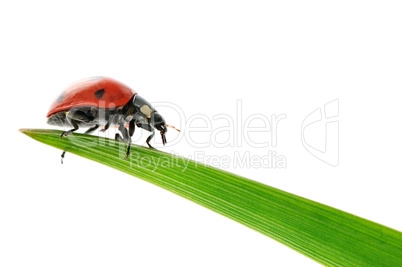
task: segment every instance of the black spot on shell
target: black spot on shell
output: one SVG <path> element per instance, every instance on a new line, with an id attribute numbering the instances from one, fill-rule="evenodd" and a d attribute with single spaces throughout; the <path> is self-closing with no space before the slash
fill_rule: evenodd
<path id="1" fill-rule="evenodd" d="M 97 99 L 101 99 L 105 92 L 105 89 L 100 89 L 98 90 L 94 93 L 97 98 Z"/>
<path id="2" fill-rule="evenodd" d="M 66 91 L 65 91 L 61 93 L 57 99 L 56 98 L 57 103 L 61 103 L 64 98 L 64 97 L 66 93 Z"/>

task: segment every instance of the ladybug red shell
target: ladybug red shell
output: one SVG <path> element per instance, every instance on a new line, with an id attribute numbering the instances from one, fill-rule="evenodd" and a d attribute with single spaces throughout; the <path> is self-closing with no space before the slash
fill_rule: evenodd
<path id="1" fill-rule="evenodd" d="M 89 133 L 95 130 L 100 126 L 105 126 L 101 131 L 106 131 L 112 124 L 117 126 L 122 135 L 116 133 L 115 138 L 128 143 L 126 155 L 130 155 L 131 138 L 134 133 L 135 126 L 151 132 L 151 135 L 147 138 L 146 142 L 150 148 L 154 148 L 149 143 L 154 136 L 156 128 L 160 132 L 163 144 L 166 145 L 166 138 L 167 126 L 164 119 L 150 103 L 140 96 L 132 89 L 120 82 L 110 78 L 104 77 L 94 77 L 79 81 L 67 88 L 54 102 L 51 106 L 47 115 L 49 124 L 61 126 L 69 126 L 73 128 L 62 133 L 60 137 L 62 138 L 77 130 L 81 127 L 86 128 L 90 128 L 84 133 Z M 61 156 L 64 157 L 65 151 Z"/>
<path id="2" fill-rule="evenodd" d="M 136 92 L 124 84 L 108 77 L 93 77 L 76 82 L 61 93 L 59 97 L 54 101 L 49 110 L 47 117 L 60 111 L 68 110 L 73 107 L 90 106 L 99 107 L 100 103 L 104 107 L 115 107 L 125 105 Z"/>

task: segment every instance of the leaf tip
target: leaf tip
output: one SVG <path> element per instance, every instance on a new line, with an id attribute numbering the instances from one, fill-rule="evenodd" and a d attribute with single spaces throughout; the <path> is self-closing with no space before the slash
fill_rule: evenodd
<path id="1" fill-rule="evenodd" d="M 30 136 L 34 133 L 33 129 L 23 128 L 19 129 L 18 131 L 28 136 Z"/>

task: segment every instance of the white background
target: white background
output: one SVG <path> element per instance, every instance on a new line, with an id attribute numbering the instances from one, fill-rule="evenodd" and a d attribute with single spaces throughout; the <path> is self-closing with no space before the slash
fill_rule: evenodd
<path id="1" fill-rule="evenodd" d="M 400 153 L 402 149 L 401 134 L 401 101 L 399 95 L 402 69 L 401 8 L 399 1 L 336 1 L 331 4 L 320 1 L 197 1 L 65 1 L 9 1 L 0 5 L 1 48 L 0 53 L 2 131 L 1 135 L 0 228 L 0 266 L 315 266 L 315 262 L 260 234 L 209 210 L 141 180 L 67 153 L 64 165 L 60 164 L 60 151 L 37 142 L 18 132 L 18 128 L 50 128 L 45 117 L 51 103 L 64 88 L 75 81 L 88 76 L 103 75 L 115 78 L 130 86 L 152 103 L 166 101 L 178 105 L 187 115 L 204 114 L 209 118 L 222 113 L 235 117 L 237 100 L 242 100 L 243 114 L 288 115 L 278 126 L 277 148 L 269 148 L 286 157 L 287 165 L 284 169 L 273 168 L 231 167 L 227 170 L 304 197 L 341 209 L 396 229 L 402 230 Z M 339 99 L 339 166 L 333 167 L 310 155 L 301 143 L 301 123 L 309 113 L 335 99 Z M 157 137 L 154 142 L 159 149 L 192 158 L 197 150 L 216 156 L 231 155 L 235 152 L 265 155 L 267 148 L 256 148 L 244 143 L 225 148 L 195 148 L 184 139 L 174 145 L 162 148 Z M 174 114 L 161 108 L 161 112 L 169 123 L 186 129 Z M 179 133 L 168 131 L 168 141 L 177 137 Z M 258 134 L 259 140 L 269 139 L 269 135 Z M 221 125 L 211 119 L 213 130 Z M 136 143 L 144 145 L 145 135 Z M 204 134 L 198 138 L 208 138 L 208 133 Z M 114 128 L 107 136 L 114 136 Z"/>

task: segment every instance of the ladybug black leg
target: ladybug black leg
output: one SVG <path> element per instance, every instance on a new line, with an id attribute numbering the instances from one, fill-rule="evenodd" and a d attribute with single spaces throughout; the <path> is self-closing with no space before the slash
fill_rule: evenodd
<path id="1" fill-rule="evenodd" d="M 137 124 L 138 127 L 153 133 L 147 138 L 146 142 L 149 147 L 150 148 L 154 149 L 155 148 L 151 146 L 149 142 L 151 141 L 155 134 L 155 130 L 150 124 L 146 124 L 138 123 Z"/>
<path id="2" fill-rule="evenodd" d="M 130 139 L 133 135 L 135 130 L 135 121 L 133 120 L 132 119 L 129 123 L 129 133 Z"/>
<path id="3" fill-rule="evenodd" d="M 96 125 L 88 129 L 86 129 L 88 130 L 83 133 L 88 134 L 89 134 L 99 128 L 99 125 Z M 65 156 L 66 152 L 67 151 L 63 151 L 62 155 L 61 156 L 61 164 L 63 164 L 63 160 Z"/>
<path id="4" fill-rule="evenodd" d="M 88 130 L 83 133 L 85 134 L 89 134 L 93 132 L 94 131 L 99 128 L 99 125 L 96 125 L 92 127 L 88 129 L 86 129 Z"/>
<path id="5" fill-rule="evenodd" d="M 126 158 L 124 159 L 127 159 L 130 154 L 131 142 L 131 137 L 134 133 L 135 127 L 135 121 L 133 120 L 131 120 L 129 124 L 129 131 L 122 122 L 119 126 L 119 131 L 122 133 L 123 137 L 120 134 L 116 133 L 115 138 L 116 140 L 123 141 L 128 143 L 128 146 L 126 152 Z"/>
<path id="6" fill-rule="evenodd" d="M 149 141 L 150 142 L 151 141 L 155 134 L 155 132 L 154 130 L 148 138 L 147 138 L 146 142 L 149 147 L 149 148 L 154 149 L 154 147 L 150 145 Z"/>
<path id="7" fill-rule="evenodd" d="M 124 142 L 124 140 L 119 133 L 116 133 L 115 136 L 115 140 L 121 141 Z"/>
<path id="8" fill-rule="evenodd" d="M 62 155 L 61 156 L 61 164 L 63 164 L 63 160 L 65 156 L 66 151 L 63 151 Z"/>
<path id="9" fill-rule="evenodd" d="M 104 128 L 99 131 L 104 132 L 107 130 L 108 130 L 108 129 L 110 125 L 110 121 L 108 121 Z"/>
<path id="10" fill-rule="evenodd" d="M 73 132 L 79 129 L 78 125 L 73 119 L 69 119 L 67 116 L 68 123 L 69 122 L 74 128 L 64 132 L 60 135 L 60 138 L 65 137 L 66 137 Z"/>
<path id="11" fill-rule="evenodd" d="M 133 120 L 132 119 L 129 123 L 129 132 L 128 145 L 126 153 L 126 158 L 124 159 L 128 159 L 129 154 L 130 156 L 131 141 L 131 137 L 133 136 L 135 128 L 135 121 Z"/>
<path id="12" fill-rule="evenodd" d="M 119 126 L 119 128 L 118 128 L 120 132 L 121 132 L 123 137 L 122 136 L 122 141 L 128 141 L 129 137 L 128 131 L 124 124 L 122 122 Z"/>

